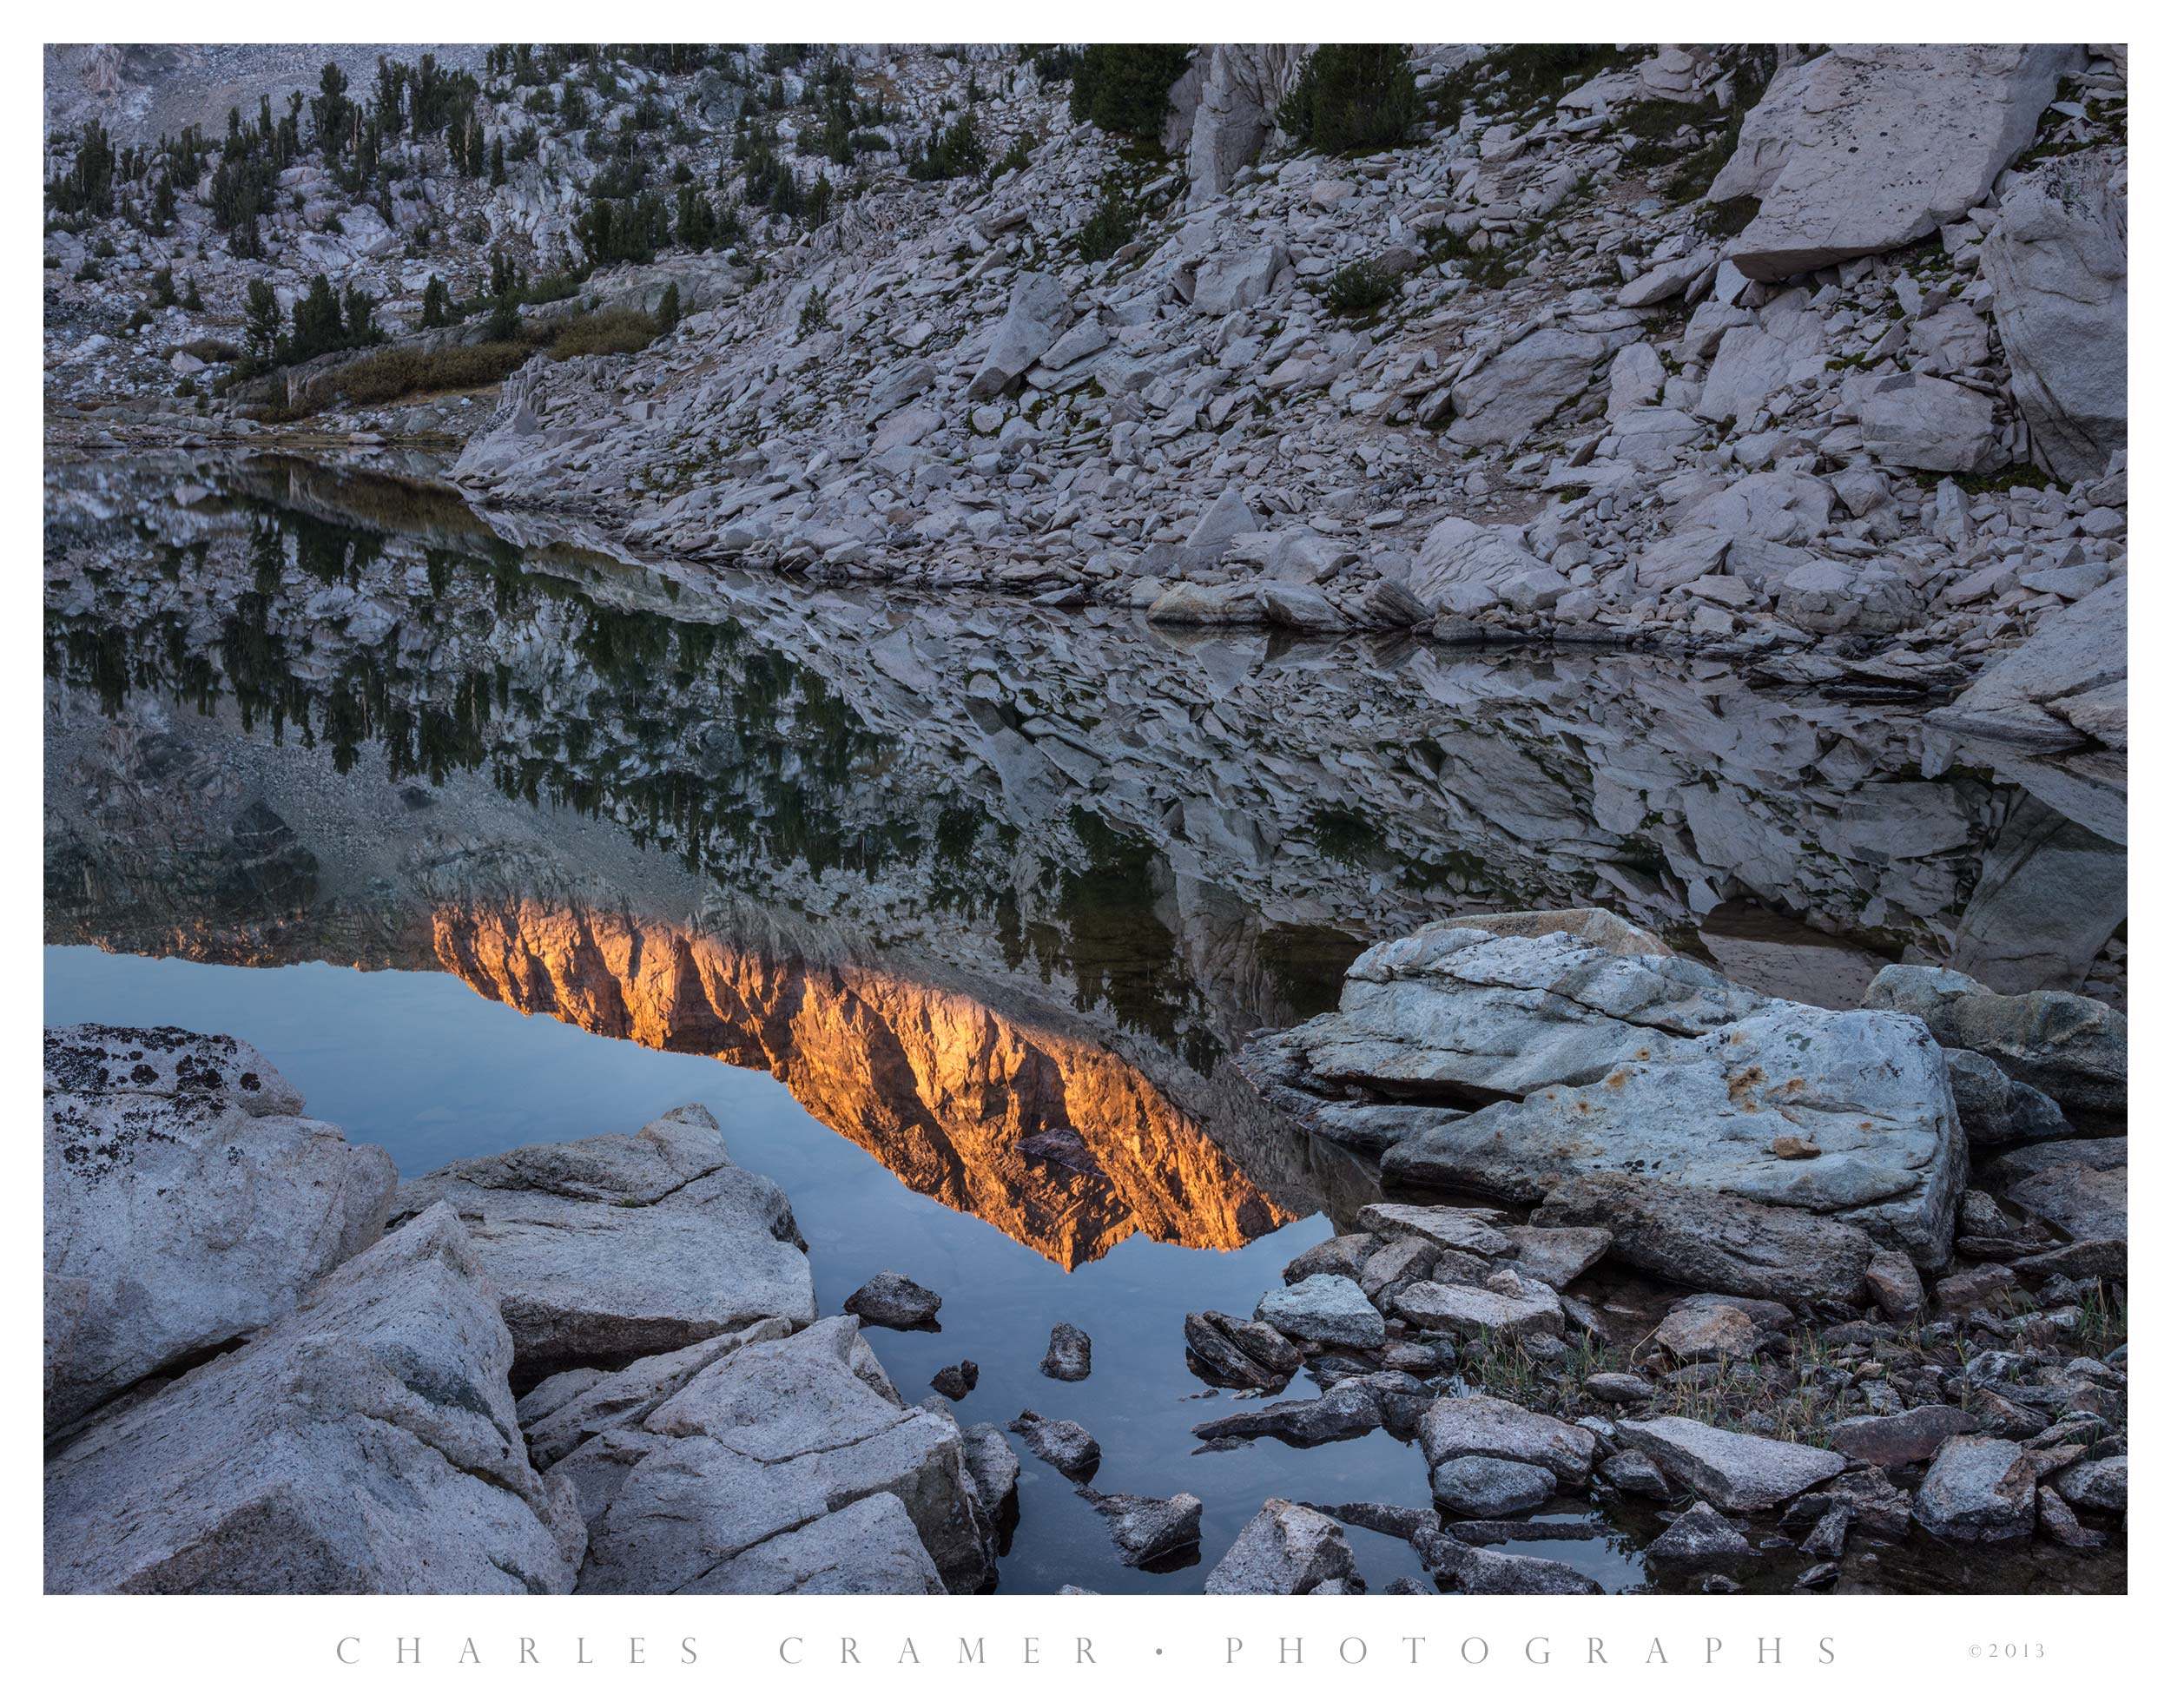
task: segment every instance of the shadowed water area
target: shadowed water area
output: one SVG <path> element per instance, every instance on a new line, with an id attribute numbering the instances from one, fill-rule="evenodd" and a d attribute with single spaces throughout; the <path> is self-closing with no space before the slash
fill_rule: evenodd
<path id="1" fill-rule="evenodd" d="M 1123 1567 L 1093 1510 L 1028 1454 L 1002 1590 L 1193 1591 L 1264 1498 L 1427 1503 L 1422 1456 L 1387 1433 L 1302 1451 L 1270 1441 L 1195 1455 L 1192 1424 L 1258 1401 L 1208 1391 L 1183 1356 L 1186 1311 L 1249 1312 L 1290 1260 L 1379 1196 L 1371 1163 L 1301 1136 L 1257 1101 L 1231 1061 L 1247 1035 L 1327 1008 L 1362 946 L 1434 918 L 1495 908 L 1606 905 L 1767 991 L 1845 1006 L 1887 960 L 1946 960 L 2004 990 L 2062 986 L 2123 998 L 2123 779 L 1953 743 L 1922 725 L 1930 701 L 1851 672 L 1618 653 L 1487 654 L 1363 638 L 1301 643 L 1255 632 L 1157 631 L 1130 614 L 967 604 L 676 570 L 471 511 L 438 489 L 286 461 L 61 463 L 46 476 L 47 1018 L 226 1031 L 256 1044 L 350 1139 L 384 1144 L 406 1175 L 513 1145 L 625 1130 L 689 1099 L 715 1110 L 735 1159 L 784 1186 L 808 1243 L 825 1312 L 879 1269 L 899 1269 L 944 1296 L 940 1335 L 868 1334 L 907 1399 L 959 1357 L 982 1370 L 959 1419 L 1006 1421 L 1025 1408 L 1083 1422 L 1102 1443 L 1101 1489 L 1204 1500 L 1202 1555 L 1153 1573 Z M 1965 1551 L 1917 1541 L 1849 1576 L 1854 1588 L 2094 1588 L 2123 1564 L 2036 1548 Z M 1653 1510 L 1613 1511 L 1574 1496 L 1554 1510 L 1601 1518 L 1599 1539 L 1510 1544 L 1572 1561 L 1613 1589 L 1642 1586 Z M 1093 1376 L 1063 1385 L 1036 1368 L 1058 1320 L 1093 1336 Z M 1420 1568 L 1404 1543 L 1352 1528 L 1360 1569 L 1376 1586 Z M 1789 1546 L 1745 1583 L 1781 1587 L 1805 1563 Z"/>

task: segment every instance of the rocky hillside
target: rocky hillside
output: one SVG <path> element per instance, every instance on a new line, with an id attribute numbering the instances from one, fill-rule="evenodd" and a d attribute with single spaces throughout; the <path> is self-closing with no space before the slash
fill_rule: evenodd
<path id="1" fill-rule="evenodd" d="M 707 563 L 1143 608 L 1161 621 L 1538 635 L 1738 650 L 1835 641 L 1903 682 L 1968 670 L 2125 570 L 2125 52 L 2122 47 L 1416 48 L 1389 54 L 1220 45 L 1156 60 L 1143 51 L 727 49 L 695 54 L 492 50 L 478 71 L 391 78 L 393 131 L 353 77 L 335 159 L 311 140 L 321 90 L 231 145 L 237 159 L 295 147 L 261 213 L 220 230 L 219 149 L 120 155 L 107 214 L 67 211 L 86 133 L 49 127 L 48 392 L 55 432 L 437 438 L 459 445 L 452 478 L 494 505 L 579 516 L 647 552 Z M 267 281 L 293 315 L 318 275 L 389 343 L 327 350 L 324 335 L 248 354 L 247 290 Z M 2122 744 L 2122 726 L 2078 702 L 2035 719 L 2037 746 Z M 193 166 L 162 222 L 163 175 Z"/>

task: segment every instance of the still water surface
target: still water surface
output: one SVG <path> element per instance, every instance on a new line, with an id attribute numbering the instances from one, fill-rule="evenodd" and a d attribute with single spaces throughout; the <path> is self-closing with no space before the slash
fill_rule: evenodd
<path id="1" fill-rule="evenodd" d="M 1198 1454 L 1189 1427 L 1244 1403 L 1205 1392 L 1182 1357 L 1187 1310 L 1249 1311 L 1288 1261 L 1376 1195 L 1368 1164 L 1295 1135 L 1253 1098 L 1228 1061 L 1248 1032 L 1316 1012 L 1360 944 L 1431 918 L 1489 907 L 1608 905 L 1770 989 L 1845 1002 L 1883 960 L 1913 951 L 1969 965 L 1994 982 L 2123 984 L 2122 782 L 1950 749 L 1891 697 L 1649 656 L 1487 657 L 1390 643 L 1158 634 L 1125 614 L 1000 611 L 676 573 L 476 516 L 439 494 L 292 464 L 62 465 L 47 477 L 47 1018 L 185 1025 L 249 1039 L 353 1140 L 384 1144 L 406 1175 L 513 1145 L 628 1130 L 686 1100 L 716 1111 L 736 1159 L 789 1191 L 828 1310 L 878 1269 L 898 1268 L 945 1296 L 940 1335 L 868 1333 L 907 1398 L 960 1357 L 982 1370 L 960 1418 L 1005 1421 L 1026 1408 L 1082 1421 L 1103 1444 L 1102 1489 L 1204 1500 L 1202 1556 L 1153 1574 L 1119 1566 L 1100 1518 L 1029 1454 L 1002 1590 L 1192 1591 L 1265 1498 L 1426 1503 L 1422 1456 L 1385 1434 L 1303 1451 L 1272 1441 Z M 1983 1567 L 1940 1549 L 1893 1555 L 1887 1587 L 2057 1587 L 2070 1576 L 2055 1558 Z M 1651 1516 L 1618 1513 L 1607 1540 L 1518 1544 L 1632 1589 Z M 1036 1368 L 1058 1320 L 1093 1336 L 1092 1378 L 1060 1385 Z M 1352 1528 L 1360 1568 L 1376 1586 L 1418 1569 L 1404 1544 Z M 1077 1134 L 1091 1166 L 1053 1169 L 1020 1146 L 1056 1128 Z"/>

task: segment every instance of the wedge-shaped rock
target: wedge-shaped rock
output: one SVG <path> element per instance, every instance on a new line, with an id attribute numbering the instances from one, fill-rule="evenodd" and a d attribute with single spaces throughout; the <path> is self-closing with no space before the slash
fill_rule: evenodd
<path id="1" fill-rule="evenodd" d="M 572 1587 L 584 1537 L 569 1490 L 531 1469 L 520 1438 L 507 1379 L 514 1355 L 488 1279 L 455 1215 L 439 1208 L 419 1217 L 327 1276 L 307 1303 L 238 1349 L 196 1368 L 138 1404 L 96 1422 L 49 1462 L 44 1484 L 48 1592 L 383 1594 L 564 1593 Z"/>
<path id="2" fill-rule="evenodd" d="M 1072 319 L 1069 298 L 1059 280 L 1050 274 L 1024 273 L 1014 282 L 1005 317 L 997 328 L 985 361 L 967 388 L 967 399 L 978 402 L 996 397 L 1027 372 L 1053 345 Z"/>
<path id="3" fill-rule="evenodd" d="M 649 1410 L 638 1426 L 596 1436 L 562 1461 L 591 1515 L 590 1551 L 579 1585 L 584 1593 L 737 1593 L 756 1572 L 742 1556 L 765 1546 L 776 1553 L 785 1533 L 883 1494 L 902 1502 L 926 1557 L 954 1592 L 977 1590 L 992 1564 L 992 1545 L 960 1430 L 948 1415 L 904 1407 L 851 1317 L 828 1318 L 791 1336 L 742 1345 L 694 1372 L 677 1392 Z M 838 1538 L 858 1535 L 868 1518 L 823 1533 Z M 810 1557 L 789 1553 L 801 1567 Z"/>
<path id="4" fill-rule="evenodd" d="M 649 1123 L 637 1134 L 532 1146 L 460 1162 L 400 1186 L 394 1215 L 406 1216 L 441 1200 L 459 1211 L 495 1285 L 523 1363 L 541 1366 L 637 1357 L 682 1349 L 774 1316 L 802 1329 L 815 1317 L 813 1278 L 786 1197 L 771 1181 L 732 1165 L 713 1115 L 690 1105 Z"/>
<path id="5" fill-rule="evenodd" d="M 1473 1455 L 1513 1461 L 1545 1468 L 1561 1483 L 1578 1487 L 1587 1482 L 1599 1438 L 1591 1431 L 1527 1409 L 1511 1401 L 1485 1395 L 1442 1397 L 1427 1410 L 1420 1424 L 1419 1437 L 1429 1467 Z"/>
<path id="6" fill-rule="evenodd" d="M 90 1025 L 44 1032 L 45 1426 L 67 1424 L 144 1377 L 178 1368 L 292 1311 L 315 1282 L 379 1237 L 397 1176 L 381 1148 L 348 1144 L 337 1127 L 301 1118 L 302 1097 L 251 1046 L 225 1036 Z"/>
<path id="7" fill-rule="evenodd" d="M 1753 280 L 1777 280 L 1912 243 L 1985 202 L 2001 171 L 2028 145 L 2062 74 L 2079 68 L 2084 56 L 2069 46 L 1842 44 L 1776 77 L 1742 125 L 1739 147 L 1707 193 L 1712 201 L 1758 197 L 1759 214 L 1729 247 L 1728 256 L 1743 274 Z"/>
<path id="8" fill-rule="evenodd" d="M 2019 1442 L 1987 1435 L 1963 1434 L 1951 1437 L 1939 1448 L 1915 1498 L 1916 1521 L 1934 1535 L 1953 1542 L 1985 1542 L 2023 1539 L 2033 1533 L 2036 1514 L 2036 1466 L 2032 1454 Z"/>
<path id="9" fill-rule="evenodd" d="M 1210 1594 L 1309 1594 L 1328 1583 L 1344 1580 L 1355 1572 L 1355 1560 L 1339 1524 L 1314 1509 L 1278 1499 L 1270 1499 L 1246 1525 L 1228 1553 L 1207 1576 L 1204 1590 Z"/>
<path id="10" fill-rule="evenodd" d="M 1761 1204 L 1730 1193 L 1667 1184 L 1623 1173 L 1580 1176 L 1553 1189 L 1533 1218 L 1546 1225 L 1600 1227 L 1612 1234 L 1612 1252 L 1638 1269 L 1681 1284 L 1745 1297 L 1848 1302 L 1859 1296 L 1877 1248 L 1863 1231 L 1827 1217 Z"/>
<path id="11" fill-rule="evenodd" d="M 1719 1428 L 1688 1418 L 1667 1417 L 1646 1421 L 1619 1419 L 1614 1426 L 1620 1443 L 1647 1454 L 1674 1482 L 1686 1485 L 1721 1510 L 1731 1513 L 1753 1512 L 1780 1504 L 1844 1472 L 1848 1462 L 1840 1454 Z"/>

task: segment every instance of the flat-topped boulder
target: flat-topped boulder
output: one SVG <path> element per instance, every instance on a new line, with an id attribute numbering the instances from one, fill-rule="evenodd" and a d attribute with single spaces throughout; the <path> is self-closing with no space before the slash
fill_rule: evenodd
<path id="1" fill-rule="evenodd" d="M 1434 1401 L 1420 1421 L 1419 1440 L 1429 1467 L 1471 1455 L 1512 1461 L 1544 1468 L 1563 1484 L 1579 1487 L 1587 1481 L 1599 1440 L 1592 1431 L 1525 1408 L 1507 1400 L 1484 1395 L 1450 1396 Z"/>
<path id="2" fill-rule="evenodd" d="M 1368 949 L 1350 966 L 1337 1009 L 1246 1047 L 1239 1064 L 1270 1101 L 1303 1119 L 1338 1097 L 1453 1105 L 1524 1096 L 1546 1085 L 1588 1084 L 1639 1052 L 1747 1018 L 1768 1000 L 1600 909 L 1567 913 L 1477 916 L 1434 926 Z"/>
<path id="3" fill-rule="evenodd" d="M 488 1277 L 455 1214 L 439 1207 L 426 1212 L 327 1276 L 307 1302 L 242 1345 L 88 1428 L 48 1461 L 45 1483 L 46 1589 L 50 1593 L 349 1593 L 359 1594 L 563 1593 L 572 1587 L 584 1536 L 569 1487 L 533 1470 L 521 1439 L 508 1380 L 515 1353 Z"/>
<path id="4" fill-rule="evenodd" d="M 611 1362 L 679 1349 L 771 1317 L 803 1329 L 815 1316 L 812 1276 L 786 1195 L 769 1179 L 733 1166 L 713 1115 L 690 1105 L 650 1122 L 637 1133 L 532 1146 L 460 1162 L 400 1185 L 393 1214 L 401 1217 L 442 1201 L 459 1212 L 498 1290 L 523 1364 L 532 1368 Z"/>
<path id="5" fill-rule="evenodd" d="M 1680 1416 L 1649 1420 L 1620 1419 L 1614 1424 L 1618 1439 L 1625 1447 L 1643 1452 L 1673 1480 L 1687 1486 L 1722 1511 L 1744 1513 L 1777 1506 L 1841 1474 L 1848 1461 L 1838 1453 L 1720 1428 Z"/>
<path id="6" fill-rule="evenodd" d="M 1388 1177 L 1534 1203 L 1562 1181 L 1587 1172 L 1620 1171 L 1670 1184 L 1729 1192 L 1759 1204 L 1808 1210 L 1853 1223 L 1933 1267 L 1949 1256 L 1953 1215 L 1965 1172 L 1965 1144 L 1939 1050 L 1924 1026 L 1891 1012 L 1836 1012 L 1774 1001 L 1748 1017 L 1698 1037 L 1641 1045 L 1594 1084 L 1547 1085 L 1516 1102 L 1503 1101 L 1391 1147 L 1382 1162 Z"/>
<path id="7" fill-rule="evenodd" d="M 591 1540 L 578 1587 L 585 1593 L 731 1593 L 794 1573 L 847 1573 L 868 1533 L 881 1538 L 881 1586 L 908 1593 L 938 1584 L 961 1593 L 980 1588 L 993 1560 L 993 1541 L 957 1422 L 945 1412 L 905 1406 L 851 1316 L 828 1318 L 789 1336 L 747 1341 L 699 1367 L 628 1427 L 603 1429 L 558 1462 L 577 1489 Z M 820 1533 L 839 1557 L 827 1566 L 787 1537 L 883 1496 L 902 1504 L 918 1546 L 906 1547 L 881 1507 Z M 787 1573 L 773 1560 L 788 1554 L 794 1564 Z"/>
<path id="8" fill-rule="evenodd" d="M 60 1428 L 148 1376 L 171 1373 L 295 1309 L 314 1283 L 380 1236 L 397 1173 L 379 1147 L 348 1144 L 338 1127 L 304 1118 L 302 1096 L 254 1048 L 234 1039 L 174 1030 L 85 1025 L 44 1032 L 45 1427 Z"/>
<path id="9" fill-rule="evenodd" d="M 1529 1204 L 1583 1173 L 1619 1172 L 1846 1221 L 1934 1268 L 1947 1259 L 1966 1149 L 1942 1053 L 1928 1028 L 1890 1012 L 1832 1011 L 1761 996 L 1600 909 L 1453 920 L 1369 949 L 1350 968 L 1337 1010 L 1246 1046 L 1240 1065 L 1269 1100 L 1319 1136 L 1357 1143 L 1368 1131 L 1386 1141 L 1382 1167 L 1388 1180 Z M 1414 1234 L 1485 1256 L 1506 1254 L 1514 1233 L 1463 1210 L 1374 1205 L 1360 1219 L 1372 1232 Z"/>

